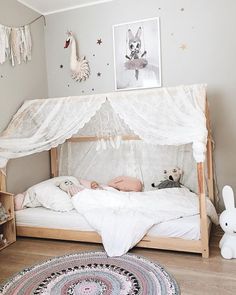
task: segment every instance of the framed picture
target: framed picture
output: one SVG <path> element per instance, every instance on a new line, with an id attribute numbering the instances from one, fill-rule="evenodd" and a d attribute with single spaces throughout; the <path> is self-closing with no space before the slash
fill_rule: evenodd
<path id="1" fill-rule="evenodd" d="M 113 41 L 114 59 L 115 81 L 115 90 L 125 90 L 142 88 L 161 87 L 161 63 L 160 40 L 160 26 L 159 17 L 147 19 L 138 21 L 120 24 L 113 26 Z"/>

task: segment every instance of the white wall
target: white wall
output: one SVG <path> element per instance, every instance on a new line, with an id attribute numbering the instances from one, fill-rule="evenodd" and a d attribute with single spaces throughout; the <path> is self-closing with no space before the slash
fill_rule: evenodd
<path id="1" fill-rule="evenodd" d="M 236 1 L 232 0 L 174 0 L 164 0 L 160 1 L 152 0 L 115 0 L 114 2 L 106 3 L 48 16 L 46 31 L 46 45 L 49 97 L 107 92 L 114 89 L 112 34 L 112 25 L 127 22 L 158 16 L 161 22 L 162 58 L 162 68 L 163 86 L 172 86 L 181 84 L 202 83 L 208 83 L 208 96 L 210 103 L 210 109 L 212 117 L 213 134 L 216 144 L 215 155 L 218 184 L 220 189 L 227 183 L 232 185 L 236 191 L 235 161 L 236 143 L 236 132 L 234 128 L 236 121 L 235 111 L 236 105 L 235 97 L 236 91 L 235 75 L 236 61 L 235 55 L 236 49 L 235 29 L 236 25 L 235 13 L 236 9 Z M 63 48 L 67 30 L 71 30 L 76 34 L 79 44 L 80 53 L 86 56 L 90 63 L 92 74 L 88 81 L 80 83 L 73 82 L 69 75 L 69 50 Z M 96 42 L 99 37 L 104 42 L 99 46 Z M 179 47 L 185 43 L 187 47 L 184 51 Z M 96 72 L 101 72 L 103 76 L 97 77 Z M 64 67 L 60 68 L 61 63 Z"/>
<path id="2" fill-rule="evenodd" d="M 0 107 L 1 111 L 0 122 L 0 131 L 4 130 L 12 116 L 26 99 L 43 98 L 47 98 L 47 85 L 46 64 L 44 40 L 44 25 L 42 19 L 31 25 L 32 40 L 33 42 L 32 61 L 26 64 L 17 65 L 13 68 L 8 61 L 2 65 L 0 65 Z M 18 192 L 23 191 L 29 186 L 49 177 L 49 159 L 48 152 L 46 152 L 41 154 L 9 161 L 7 169 L 7 187 L 9 192 Z M 8 0 L 6 1 L 0 1 L 0 23 L 9 26 L 19 26 L 28 23 L 39 15 L 27 8 L 15 0 Z"/>

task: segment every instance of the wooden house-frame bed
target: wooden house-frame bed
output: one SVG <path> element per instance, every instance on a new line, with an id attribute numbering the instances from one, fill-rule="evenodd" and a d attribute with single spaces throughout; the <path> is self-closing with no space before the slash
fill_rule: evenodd
<path id="1" fill-rule="evenodd" d="M 212 151 L 212 139 L 211 135 L 209 111 L 207 101 L 205 111 L 208 133 L 206 162 L 197 163 L 198 188 L 200 215 L 200 234 L 201 238 L 198 240 L 187 240 L 180 238 L 154 237 L 146 235 L 136 246 L 140 247 L 169 250 L 181 251 L 197 253 L 201 253 L 204 258 L 209 258 L 209 239 L 211 228 L 211 223 L 208 223 L 208 220 L 206 208 L 206 190 L 208 195 L 213 204 L 215 203 L 214 196 L 214 185 Z M 86 242 L 101 243 L 101 238 L 96 232 L 58 229 L 28 226 L 17 226 L 17 236 L 57 239 Z M 50 150 L 51 168 L 51 177 L 54 177 L 58 176 L 58 161 L 59 163 L 57 148 L 53 148 Z M 87 137 L 73 137 L 67 140 L 72 143 L 82 141 L 94 141 L 98 139 L 97 137 Z M 2 191 L 6 190 L 6 176 L 1 172 L 0 179 L 0 188 Z M 123 140 L 139 140 L 139 136 L 123 136 Z M 208 173 L 205 179 L 205 171 Z M 207 169 L 205 169 L 205 163 Z"/>

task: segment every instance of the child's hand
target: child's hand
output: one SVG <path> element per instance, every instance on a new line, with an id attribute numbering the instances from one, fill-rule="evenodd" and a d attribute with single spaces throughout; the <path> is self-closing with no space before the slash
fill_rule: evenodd
<path id="1" fill-rule="evenodd" d="M 91 184 L 91 189 L 95 189 L 94 190 L 99 188 L 99 184 L 95 181 L 92 181 Z"/>
<path id="2" fill-rule="evenodd" d="M 103 189 L 96 181 L 92 181 L 91 184 L 91 189 L 96 190 L 96 189 L 103 190 Z"/>

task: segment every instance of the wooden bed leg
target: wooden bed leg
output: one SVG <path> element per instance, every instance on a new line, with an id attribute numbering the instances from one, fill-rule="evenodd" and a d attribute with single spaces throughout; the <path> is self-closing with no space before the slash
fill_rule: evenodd
<path id="1" fill-rule="evenodd" d="M 209 247 L 201 249 L 203 250 L 202 254 L 202 258 L 209 258 Z"/>
<path id="2" fill-rule="evenodd" d="M 198 177 L 199 193 L 200 216 L 200 227 L 201 233 L 202 257 L 204 258 L 208 258 L 209 256 L 209 239 L 208 224 L 208 220 L 206 208 L 206 204 L 205 187 L 204 167 L 204 163 L 198 163 L 197 166 Z"/>

